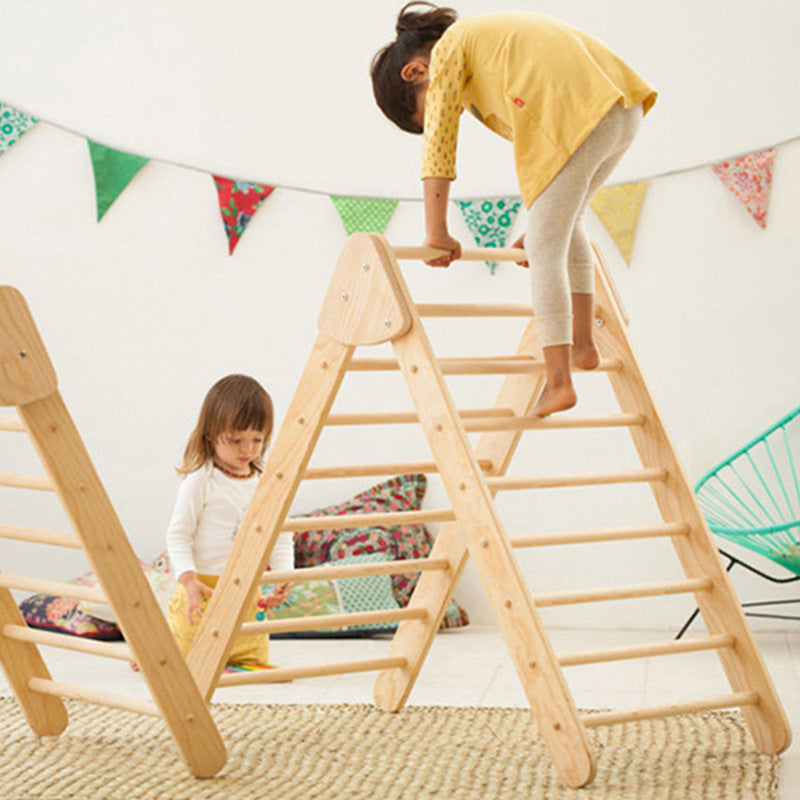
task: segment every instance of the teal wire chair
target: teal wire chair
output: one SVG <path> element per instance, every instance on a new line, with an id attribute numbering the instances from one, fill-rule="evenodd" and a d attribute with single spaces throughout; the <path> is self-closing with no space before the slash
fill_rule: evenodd
<path id="1" fill-rule="evenodd" d="M 765 572 L 720 548 L 720 553 L 729 560 L 727 571 L 738 564 L 772 583 L 787 583 L 800 580 L 800 484 L 795 456 L 800 457 L 800 408 L 797 408 L 711 470 L 697 482 L 695 492 L 711 531 L 719 536 L 762 555 L 792 573 L 790 577 L 776 577 Z M 761 608 L 800 603 L 799 599 L 795 599 L 742 603 L 744 608 Z M 800 620 L 800 616 L 745 610 L 748 616 Z M 696 609 L 675 638 L 680 638 L 698 614 Z"/>

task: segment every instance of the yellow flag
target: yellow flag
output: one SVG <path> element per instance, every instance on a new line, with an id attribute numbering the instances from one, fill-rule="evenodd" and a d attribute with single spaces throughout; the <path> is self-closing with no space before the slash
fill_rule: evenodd
<path id="1" fill-rule="evenodd" d="M 611 235 L 627 264 L 630 262 L 638 219 L 648 184 L 646 180 L 641 182 L 621 184 L 600 189 L 590 203 L 592 209 Z"/>

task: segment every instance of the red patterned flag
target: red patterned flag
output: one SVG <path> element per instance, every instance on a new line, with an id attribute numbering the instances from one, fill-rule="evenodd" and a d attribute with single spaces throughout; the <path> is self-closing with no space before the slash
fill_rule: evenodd
<path id="1" fill-rule="evenodd" d="M 213 176 L 218 193 L 220 210 L 225 229 L 229 242 L 229 254 L 233 253 L 245 229 L 263 201 L 270 195 L 275 187 L 228 179 L 217 176 Z"/>
<path id="2" fill-rule="evenodd" d="M 740 199 L 756 222 L 764 229 L 767 224 L 767 216 L 772 179 L 772 168 L 775 156 L 775 147 L 753 152 L 735 159 L 725 161 L 712 165 L 712 170 L 729 189 Z"/>

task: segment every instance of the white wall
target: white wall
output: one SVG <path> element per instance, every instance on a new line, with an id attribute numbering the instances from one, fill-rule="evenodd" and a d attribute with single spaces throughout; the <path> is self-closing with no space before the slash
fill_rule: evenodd
<path id="1" fill-rule="evenodd" d="M 176 487 L 174 469 L 206 388 L 226 372 L 248 371 L 268 386 L 280 414 L 286 409 L 316 333 L 316 314 L 345 234 L 327 196 L 278 188 L 258 213 L 230 258 L 209 174 L 158 160 L 147 165 L 97 225 L 88 148 L 81 136 L 42 123 L 0 158 L 0 278 L 25 292 L 60 377 L 61 389 L 138 553 L 147 559 L 159 552 Z M 212 2 L 30 2 L 0 4 L 0 99 L 115 147 L 242 178 L 342 193 L 417 196 L 418 140 L 394 133 L 373 110 L 363 65 L 389 36 L 396 3 L 272 3 Z M 799 401 L 800 375 L 792 360 L 800 342 L 797 314 L 799 143 L 778 151 L 769 226 L 764 232 L 708 169 L 653 180 L 642 212 L 632 266 L 627 269 L 595 219 L 590 230 L 605 251 L 631 318 L 630 330 L 647 377 L 692 480 Z M 731 12 L 716 20 L 717 4 L 666 3 L 574 3 L 536 4 L 598 33 L 629 57 L 657 85 L 663 96 L 617 178 L 643 178 L 800 135 L 800 115 L 783 82 L 800 60 L 787 31 L 796 30 L 800 11 L 775 2 L 765 9 L 759 38 L 745 38 L 749 23 Z M 523 568 L 537 590 L 664 579 L 677 575 L 667 546 L 630 544 L 522 554 Z M 583 489 L 574 503 L 560 490 L 502 499 L 508 532 L 647 521 L 656 517 L 646 489 Z M 517 472 L 596 470 L 635 463 L 625 433 L 550 433 L 519 453 Z M 407 276 L 416 299 L 520 301 L 528 294 L 525 272 L 504 265 L 493 278 L 482 265 L 464 265 L 444 272 L 409 266 Z M 465 124 L 456 196 L 514 192 L 509 148 Z M 677 599 L 550 611 L 547 620 L 570 626 L 677 626 L 692 603 Z M 317 463 L 372 460 L 376 448 L 392 460 L 424 457 L 422 437 L 353 430 L 324 434 Z M 462 345 L 481 354 L 510 353 L 520 332 L 518 323 L 489 322 L 471 333 L 434 326 L 431 332 L 445 354 Z M 351 377 L 336 409 L 409 408 L 398 377 Z M 83 569 L 76 555 L 50 554 L 0 541 L 0 564 L 4 570 L 70 578 Z M 55 501 L 2 491 L 3 521 L 64 529 Z M 421 233 L 421 205 L 402 202 L 386 234 L 393 242 L 417 243 Z M 297 512 L 342 498 L 367 481 L 305 486 L 295 505 Z M 472 407 L 491 403 L 499 382 L 453 378 L 455 399 Z M 491 621 L 476 577 L 470 566 L 457 595 L 477 623 Z M 23 440 L 3 442 L 0 470 L 33 472 L 37 467 Z M 609 406 L 609 393 L 581 376 L 583 412 Z M 743 596 L 765 595 L 764 586 L 734 572 Z M 441 508 L 447 500 L 433 479 L 426 505 Z M 453 209 L 452 228 L 466 242 L 469 234 Z M 458 4 L 465 14 L 480 10 L 473 2 Z M 334 4 L 348 24 L 330 18 Z"/>

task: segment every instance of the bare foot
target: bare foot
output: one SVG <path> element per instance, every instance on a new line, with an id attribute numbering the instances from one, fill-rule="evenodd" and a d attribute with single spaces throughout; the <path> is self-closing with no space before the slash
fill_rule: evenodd
<path id="1" fill-rule="evenodd" d="M 583 370 L 592 370 L 598 368 L 600 361 L 600 354 L 593 342 L 587 344 L 577 345 L 573 345 L 571 353 L 571 358 L 573 366 Z"/>
<path id="2" fill-rule="evenodd" d="M 577 396 L 574 387 L 571 383 L 565 384 L 555 387 L 551 387 L 546 383 L 541 392 L 534 408 L 532 414 L 539 417 L 546 417 L 551 414 L 571 408 L 577 404 Z"/>

